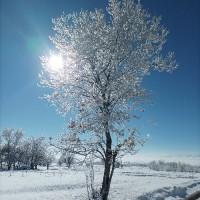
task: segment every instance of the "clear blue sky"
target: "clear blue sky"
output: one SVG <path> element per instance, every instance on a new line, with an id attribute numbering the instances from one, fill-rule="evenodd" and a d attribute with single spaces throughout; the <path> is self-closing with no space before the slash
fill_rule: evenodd
<path id="1" fill-rule="evenodd" d="M 105 8 L 107 4 L 107 0 L 0 0 L 0 108 L 0 129 L 7 128 L 23 128 L 26 136 L 34 135 L 38 136 L 42 134 L 46 136 L 54 136 L 63 130 L 65 120 L 57 114 L 53 107 L 49 107 L 47 102 L 38 98 L 46 91 L 37 87 L 38 78 L 41 68 L 39 56 L 47 54 L 52 45 L 48 38 L 49 35 L 53 35 L 51 19 L 60 16 L 64 10 L 66 14 L 75 11 L 80 11 L 81 8 L 91 10 L 95 8 Z M 177 71 L 171 74 L 154 72 L 144 80 L 144 86 L 153 91 L 152 101 L 154 106 L 147 106 L 144 113 L 144 117 L 142 123 L 149 119 L 157 119 L 157 125 L 150 127 L 147 131 L 151 133 L 151 138 L 142 151 L 163 152 L 174 152 L 185 153 L 200 152 L 200 22 L 200 0 L 141 0 L 141 2 L 149 12 L 163 17 L 162 24 L 166 26 L 170 31 L 167 42 L 164 50 L 170 50 L 175 52 L 176 58 L 180 65 Z"/>

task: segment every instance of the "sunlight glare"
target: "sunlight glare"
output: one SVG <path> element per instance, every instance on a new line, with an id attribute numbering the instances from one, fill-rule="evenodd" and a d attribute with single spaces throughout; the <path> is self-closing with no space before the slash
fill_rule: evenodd
<path id="1" fill-rule="evenodd" d="M 58 71 L 63 68 L 64 63 L 63 62 L 63 58 L 59 55 L 51 55 L 51 57 L 49 59 L 49 68 L 53 71 Z"/>

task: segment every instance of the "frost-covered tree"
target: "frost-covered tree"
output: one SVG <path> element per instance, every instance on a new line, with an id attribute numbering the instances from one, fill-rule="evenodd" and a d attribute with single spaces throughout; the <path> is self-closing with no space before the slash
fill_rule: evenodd
<path id="1" fill-rule="evenodd" d="M 4 129 L 2 132 L 2 138 L 4 143 L 1 151 L 4 156 L 4 162 L 6 162 L 8 170 L 10 170 L 13 165 L 14 170 L 15 168 L 15 166 L 17 162 L 17 158 L 19 154 L 20 144 L 21 146 L 21 141 L 23 137 L 23 131 L 20 129 L 15 131 L 14 129 Z"/>
<path id="2" fill-rule="evenodd" d="M 173 53 L 169 52 L 166 56 L 162 54 L 162 48 L 168 34 L 168 32 L 165 27 L 161 25 L 161 18 L 150 15 L 142 6 L 139 1 L 127 0 L 108 0 L 107 14 L 105 15 L 103 10 L 96 10 L 93 12 L 83 11 L 62 16 L 53 20 L 54 28 L 56 34 L 51 39 L 63 60 L 63 64 L 62 69 L 60 66 L 61 62 L 57 63 L 59 70 L 51 67 L 52 63 L 48 56 L 41 57 L 43 69 L 39 76 L 40 80 L 40 86 L 50 88 L 51 93 L 43 96 L 55 106 L 60 114 L 65 115 L 66 113 L 71 114 L 71 119 L 68 126 L 68 132 L 61 142 L 64 149 L 69 147 L 73 153 L 78 153 L 85 156 L 91 153 L 104 161 L 104 171 L 102 185 L 100 193 L 103 200 L 107 199 L 114 170 L 117 157 L 123 152 L 135 152 L 135 147 L 137 143 L 143 144 L 144 141 L 139 137 L 136 127 L 130 127 L 130 120 L 136 118 L 138 112 L 149 97 L 148 93 L 141 85 L 142 81 L 145 76 L 150 75 L 151 70 L 172 72 L 177 66 Z M 51 52 L 52 55 L 56 54 Z"/>
<path id="3" fill-rule="evenodd" d="M 47 171 L 49 169 L 50 165 L 51 164 L 52 164 L 54 160 L 55 162 L 56 156 L 55 158 L 56 153 L 54 149 L 51 148 L 51 146 L 46 145 L 46 150 L 44 156 L 44 158 L 40 161 L 40 165 L 41 163 L 42 165 L 47 167 Z"/>
<path id="4" fill-rule="evenodd" d="M 58 161 L 59 165 L 62 165 L 63 163 L 67 166 L 66 167 L 70 168 L 72 165 L 73 163 L 74 165 L 75 159 L 74 153 L 72 153 L 69 151 L 65 151 L 63 150 L 61 155 Z"/>
<path id="5" fill-rule="evenodd" d="M 29 151 L 28 155 L 29 157 L 29 161 L 31 169 L 37 169 L 37 166 L 40 164 L 44 163 L 45 159 L 46 161 L 47 153 L 47 144 L 45 142 L 45 138 L 43 137 L 33 138 L 35 137 L 30 137 L 29 141 L 28 139 L 29 147 Z"/>
<path id="6" fill-rule="evenodd" d="M 30 161 L 30 149 L 31 151 L 30 146 L 30 142 L 29 144 L 28 140 L 24 140 L 24 142 L 23 140 L 20 146 L 20 149 L 18 157 L 18 164 L 19 168 L 22 166 L 26 166 L 26 167 L 30 165 L 29 163 Z"/>

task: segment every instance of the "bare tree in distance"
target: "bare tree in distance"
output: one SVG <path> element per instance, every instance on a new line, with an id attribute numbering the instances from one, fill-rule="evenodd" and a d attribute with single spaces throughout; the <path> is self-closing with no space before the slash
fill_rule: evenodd
<path id="1" fill-rule="evenodd" d="M 143 145 L 146 139 L 142 139 L 136 127 L 131 127 L 129 122 L 134 119 L 138 119 L 139 113 L 143 112 L 143 104 L 148 102 L 149 98 L 149 94 L 141 85 L 144 77 L 150 75 L 151 70 L 172 72 L 177 66 L 173 53 L 169 52 L 166 56 L 162 54 L 163 45 L 166 41 L 168 33 L 167 29 L 161 25 L 161 18 L 153 16 L 143 8 L 139 1 L 127 0 L 108 0 L 108 4 L 106 16 L 103 10 L 97 9 L 93 12 L 80 10 L 82 12 L 65 15 L 64 13 L 60 18 L 53 19 L 54 29 L 56 33 L 51 39 L 55 46 L 59 55 L 63 60 L 63 67 L 58 70 L 53 70 L 50 66 L 50 60 L 49 56 L 45 56 L 41 57 L 43 69 L 39 76 L 40 80 L 40 86 L 48 88 L 53 92 L 43 96 L 57 109 L 61 115 L 70 115 L 71 119 L 68 125 L 68 132 L 63 137 L 61 141 L 60 147 L 75 153 L 86 156 L 92 154 L 104 161 L 104 171 L 101 189 L 100 193 L 102 200 L 107 200 L 116 161 L 121 152 L 130 153 L 135 153 L 137 143 Z M 52 56 L 56 53 L 51 52 Z"/>

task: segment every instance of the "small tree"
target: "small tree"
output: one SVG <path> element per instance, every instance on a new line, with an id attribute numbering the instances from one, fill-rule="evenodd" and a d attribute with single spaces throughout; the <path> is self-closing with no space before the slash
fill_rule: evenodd
<path id="1" fill-rule="evenodd" d="M 55 160 L 55 152 L 49 148 L 47 148 L 45 156 L 43 162 L 41 163 L 47 167 L 47 170 L 49 170 L 49 167 L 51 163 Z"/>
<path id="2" fill-rule="evenodd" d="M 44 137 L 34 138 L 32 137 L 28 140 L 30 149 L 29 154 L 30 165 L 31 169 L 37 169 L 38 164 L 39 164 L 43 163 L 46 158 L 47 152 L 47 146 L 45 142 L 45 138 Z"/>
<path id="3" fill-rule="evenodd" d="M 18 157 L 18 163 L 20 168 L 22 165 L 26 166 L 26 167 L 30 165 L 30 157 L 31 153 L 30 155 L 31 150 L 31 146 L 29 141 L 27 140 L 26 140 L 22 142 L 20 146 L 20 151 Z"/>
<path id="4" fill-rule="evenodd" d="M 69 169 L 73 163 L 74 164 L 75 159 L 74 158 L 74 154 L 70 152 L 64 151 L 64 149 L 60 157 L 58 163 L 59 161 L 59 165 L 63 164 L 64 163 Z"/>
<path id="5" fill-rule="evenodd" d="M 40 85 L 51 89 L 52 93 L 43 96 L 50 102 L 57 107 L 58 112 L 61 114 L 71 113 L 73 117 L 69 123 L 68 128 L 68 133 L 61 142 L 61 147 L 66 149 L 73 153 L 78 153 L 85 156 L 92 153 L 97 157 L 102 159 L 104 163 L 104 171 L 100 193 L 103 200 L 107 200 L 117 157 L 123 152 L 128 152 L 135 153 L 135 147 L 137 143 L 143 144 L 145 140 L 142 140 L 136 127 L 130 127 L 129 121 L 134 118 L 136 119 L 143 103 L 147 101 L 149 97 L 148 93 L 141 85 L 144 76 L 149 75 L 151 70 L 172 72 L 177 66 L 172 53 L 170 52 L 165 56 L 162 55 L 162 48 L 168 34 L 168 32 L 160 23 L 161 17 L 153 17 L 144 9 L 140 3 L 132 0 L 108 0 L 108 5 L 107 12 L 110 18 L 105 17 L 103 10 L 96 10 L 93 12 L 83 11 L 62 16 L 53 20 L 56 35 L 51 38 L 63 60 L 63 67 L 56 70 L 51 67 L 51 60 L 47 56 L 41 57 L 43 68 L 42 72 L 39 76 L 40 80 Z"/>

